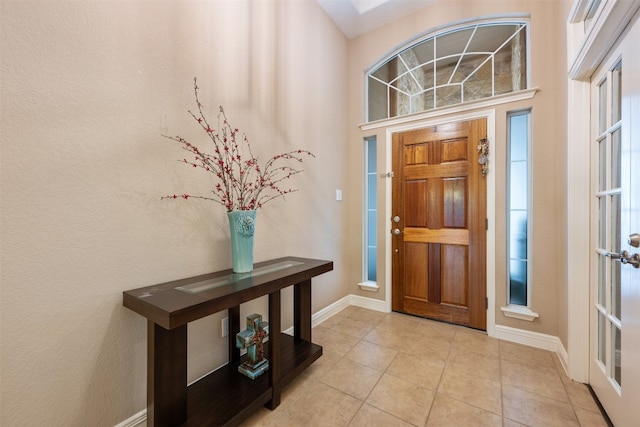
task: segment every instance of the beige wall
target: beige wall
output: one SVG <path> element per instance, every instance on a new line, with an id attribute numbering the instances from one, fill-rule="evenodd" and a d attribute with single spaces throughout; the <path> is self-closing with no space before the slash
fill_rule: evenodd
<path id="1" fill-rule="evenodd" d="M 177 192 L 207 192 L 207 176 L 177 163 L 182 153 L 177 145 L 162 138 L 160 134 L 200 135 L 186 111 L 194 107 L 192 78 L 198 76 L 203 104 L 213 112 L 222 103 L 232 123 L 247 133 L 254 151 L 262 158 L 294 148 L 310 149 L 318 157 L 302 164 L 305 171 L 290 183 L 301 191 L 271 203 L 258 213 L 255 257 L 257 261 L 292 255 L 334 260 L 336 269 L 314 281 L 314 312 L 345 296 L 347 217 L 346 203 L 335 202 L 335 189 L 346 186 L 346 81 L 347 41 L 315 1 L 150 1 L 104 2 L 83 1 L 1 2 L 1 235 L 1 426 L 113 426 L 146 407 L 146 320 L 121 306 L 121 291 L 230 267 L 228 226 L 224 209 L 209 202 L 160 202 L 160 196 Z M 225 362 L 226 341 L 218 338 L 221 314 L 190 325 L 190 381 Z M 283 307 L 289 307 L 292 297 L 289 291 L 283 297 Z M 284 328 L 291 325 L 290 311 L 284 315 Z M 265 312 L 266 304 L 259 302 L 256 309 Z"/>
<path id="2" fill-rule="evenodd" d="M 264 157 L 293 148 L 307 148 L 317 155 L 291 183 L 302 191 L 268 205 L 258 213 L 256 261 L 292 254 L 334 260 L 335 270 L 314 280 L 314 313 L 349 294 L 383 299 L 385 282 L 378 295 L 360 291 L 356 284 L 361 281 L 362 138 L 364 69 L 398 45 L 430 29 L 472 17 L 518 12 L 532 14 L 532 85 L 541 88 L 534 100 L 496 108 L 496 163 L 504 163 L 505 111 L 532 105 L 534 113 L 534 309 L 542 316 L 533 323 L 511 320 L 496 312 L 497 323 L 559 336 L 566 345 L 566 275 L 564 263 L 566 71 L 565 62 L 565 19 L 569 3 L 558 1 L 443 1 L 348 43 L 315 1 L 217 1 L 79 2 L 1 2 L 1 206 L 1 425 L 111 426 L 145 408 L 146 322 L 121 306 L 121 291 L 229 267 L 228 233 L 224 210 L 208 202 L 160 202 L 161 195 L 184 191 L 207 192 L 207 177 L 178 165 L 179 148 L 159 135 L 177 133 L 199 135 L 185 110 L 193 108 L 192 77 L 198 75 L 205 107 L 224 105 L 232 123 L 247 133 L 255 152 Z M 218 338 L 221 313 L 190 325 L 189 377 L 190 381 L 225 362 L 226 341 Z M 497 308 L 505 302 L 504 263 L 498 262 Z M 504 197 L 495 198 L 497 230 L 504 229 Z M 266 312 L 264 300 L 243 308 L 243 315 L 255 310 Z M 496 258 L 504 259 L 503 233 L 499 232 Z M 499 190 L 504 184 L 504 168 L 494 166 Z M 335 202 L 335 188 L 344 190 L 344 202 Z M 290 307 L 291 292 L 284 293 L 283 307 Z M 291 311 L 284 314 L 284 328 L 291 325 Z M 381 216 L 380 237 L 389 229 Z M 380 144 L 379 162 L 384 165 L 384 144 Z M 385 265 L 380 265 L 379 279 L 385 278 Z"/>
<path id="3" fill-rule="evenodd" d="M 362 132 L 358 125 L 364 121 L 363 95 L 365 70 L 386 55 L 410 40 L 446 25 L 480 17 L 502 17 L 508 14 L 525 14 L 530 16 L 531 66 L 531 86 L 540 88 L 534 99 L 496 106 L 496 140 L 491 142 L 497 159 L 491 169 L 496 179 L 495 199 L 488 202 L 495 204 L 496 246 L 495 250 L 496 288 L 496 324 L 519 328 L 560 337 L 566 348 L 566 269 L 564 261 L 565 252 L 566 182 L 565 172 L 566 150 L 566 23 L 570 1 L 464 1 L 442 0 L 402 19 L 350 41 L 349 47 L 349 157 L 354 165 L 361 163 L 361 140 L 372 132 Z M 532 150 L 533 172 L 533 285 L 532 309 L 541 315 L 534 323 L 504 317 L 499 307 L 506 305 L 505 240 L 505 217 L 506 111 L 531 107 L 533 112 L 533 146 Z M 362 185 L 360 168 L 349 171 L 350 192 L 358 192 Z M 379 247 L 383 247 L 383 241 L 390 228 L 388 218 L 381 214 L 379 228 Z M 379 144 L 379 166 L 383 167 L 385 160 L 384 128 L 377 131 Z M 384 298 L 384 274 L 379 274 L 380 298 Z M 349 253 L 355 253 L 359 238 L 354 238 Z M 357 201 L 351 201 L 350 212 L 355 212 Z M 352 292 L 368 296 L 354 287 Z M 451 116 L 442 120 L 455 118 Z"/>

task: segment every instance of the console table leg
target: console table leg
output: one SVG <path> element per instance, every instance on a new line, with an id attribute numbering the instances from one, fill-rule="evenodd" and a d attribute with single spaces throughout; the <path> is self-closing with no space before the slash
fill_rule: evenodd
<path id="1" fill-rule="evenodd" d="M 311 319 L 312 315 L 311 310 L 311 281 L 310 279 L 294 285 L 294 339 L 299 340 L 312 341 L 311 332 Z"/>
<path id="2" fill-rule="evenodd" d="M 147 426 L 176 426 L 186 424 L 187 418 L 187 324 L 171 330 L 167 330 L 151 321 L 148 321 L 147 390 Z"/>
<path id="3" fill-rule="evenodd" d="M 280 404 L 281 398 L 281 307 L 281 294 L 279 290 L 269 294 L 269 328 L 270 332 L 269 339 L 269 368 L 268 372 L 269 378 L 269 382 L 272 387 L 273 392 L 271 401 L 266 404 L 269 409 L 274 409 Z"/>

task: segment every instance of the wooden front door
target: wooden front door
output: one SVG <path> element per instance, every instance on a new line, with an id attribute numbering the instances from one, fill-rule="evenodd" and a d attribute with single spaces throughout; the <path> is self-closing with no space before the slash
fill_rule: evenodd
<path id="1" fill-rule="evenodd" d="M 478 145 L 486 136 L 486 119 L 451 123 L 394 134 L 392 141 L 394 177 L 392 187 L 392 310 L 486 330 L 486 179 L 478 162 Z"/>

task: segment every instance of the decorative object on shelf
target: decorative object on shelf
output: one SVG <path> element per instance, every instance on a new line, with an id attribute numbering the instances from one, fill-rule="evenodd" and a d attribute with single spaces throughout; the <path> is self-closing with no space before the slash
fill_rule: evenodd
<path id="1" fill-rule="evenodd" d="M 269 366 L 269 362 L 264 356 L 264 340 L 268 337 L 269 333 L 268 323 L 262 321 L 262 315 L 257 314 L 253 314 L 248 316 L 246 321 L 247 329 L 241 332 L 236 335 L 236 347 L 247 350 L 246 360 L 238 367 L 238 371 L 251 379 L 255 379 L 266 371 Z"/>
<path id="2" fill-rule="evenodd" d="M 481 172 L 482 176 L 486 176 L 488 169 L 488 163 L 489 145 L 487 137 L 480 140 L 480 144 L 477 147 L 477 152 L 479 153 L 478 162 L 481 166 Z"/>
<path id="3" fill-rule="evenodd" d="M 165 196 L 161 199 L 200 199 L 213 201 L 221 205 L 230 213 L 236 211 L 254 211 L 273 199 L 299 190 L 284 187 L 282 182 L 303 171 L 285 164 L 288 161 L 302 162 L 304 156 L 316 157 L 308 150 L 294 150 L 273 156 L 260 167 L 257 157 L 253 153 L 246 135 L 230 125 L 222 106 L 219 107 L 217 124 L 215 126 L 206 119 L 198 92 L 197 78 L 194 78 L 194 91 L 197 110 L 188 112 L 205 133 L 207 138 L 212 144 L 213 153 L 207 153 L 181 136 L 163 136 L 180 144 L 189 155 L 179 161 L 197 169 L 201 169 L 211 174 L 214 182 L 210 196 L 197 196 L 186 194 Z M 240 256 L 244 260 L 253 258 L 253 234 L 255 227 L 255 212 L 251 218 L 251 239 L 240 245 L 244 250 L 232 249 L 234 272 L 243 273 L 251 271 L 252 267 L 248 268 L 244 262 L 240 263 L 244 267 L 238 267 L 241 271 L 237 271 L 235 257 Z M 239 215 L 243 220 L 243 230 L 248 228 L 248 217 Z M 231 232 L 232 248 L 234 239 L 233 234 L 234 226 L 229 215 Z"/>
<path id="4" fill-rule="evenodd" d="M 255 226 L 255 222 L 257 210 L 235 210 L 227 213 L 230 227 L 232 254 L 233 272 L 238 273 L 244 273 L 253 271 L 253 246 Z"/>

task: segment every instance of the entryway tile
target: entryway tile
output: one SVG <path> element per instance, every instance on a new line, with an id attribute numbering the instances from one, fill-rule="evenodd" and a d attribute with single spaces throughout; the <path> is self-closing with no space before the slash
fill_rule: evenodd
<path id="1" fill-rule="evenodd" d="M 382 313 L 358 307 L 350 306 L 313 329 L 313 341 L 323 346 L 323 355 L 283 390 L 281 405 L 274 412 L 262 407 L 241 426 L 314 427 L 330 426 L 369 427 L 456 427 L 460 426 L 547 427 L 605 427 L 606 423 L 587 387 L 568 378 L 560 361 L 554 353 L 492 338 L 480 331 L 395 313 Z"/>
<path id="2" fill-rule="evenodd" d="M 570 404 L 562 402 L 542 396 L 510 386 L 503 386 L 504 417 L 532 427 L 540 426 L 543 427 L 560 427 L 579 426 L 574 409 Z"/>
<path id="3" fill-rule="evenodd" d="M 358 411 L 363 402 L 353 397 L 334 388 L 320 382 L 316 382 L 307 390 L 305 394 L 288 408 L 288 420 L 298 426 L 319 426 L 336 427 L 347 426 Z"/>
<path id="4" fill-rule="evenodd" d="M 501 383 L 469 373 L 459 371 L 453 366 L 446 366 L 438 392 L 457 400 L 462 401 L 477 407 L 497 414 L 501 414 L 502 408 Z"/>
<path id="5" fill-rule="evenodd" d="M 416 426 L 423 426 L 425 422 L 430 409 L 434 396 L 434 392 L 428 388 L 420 387 L 399 378 L 384 374 L 369 396 L 366 403 Z"/>
<path id="6" fill-rule="evenodd" d="M 324 383 L 352 396 L 356 398 L 364 401 L 378 381 L 382 375 L 382 372 L 346 358 L 343 358 L 323 376 L 320 380 Z"/>
<path id="7" fill-rule="evenodd" d="M 419 357 L 400 352 L 393 361 L 387 370 L 386 374 L 402 379 L 413 384 L 435 390 L 439 384 L 446 364 L 440 360 L 427 357 Z"/>
<path id="8" fill-rule="evenodd" d="M 391 363 L 398 353 L 398 351 L 365 341 L 361 341 L 344 356 L 347 358 L 380 371 L 385 371 Z"/>
<path id="9" fill-rule="evenodd" d="M 442 427 L 463 426 L 486 427 L 502 427 L 502 417 L 496 414 L 481 409 L 448 397 L 438 393 L 435 399 L 426 425 L 428 427 Z"/>
<path id="10" fill-rule="evenodd" d="M 394 416 L 365 403 L 360 409 L 348 427 L 413 427 L 413 425 Z"/>

